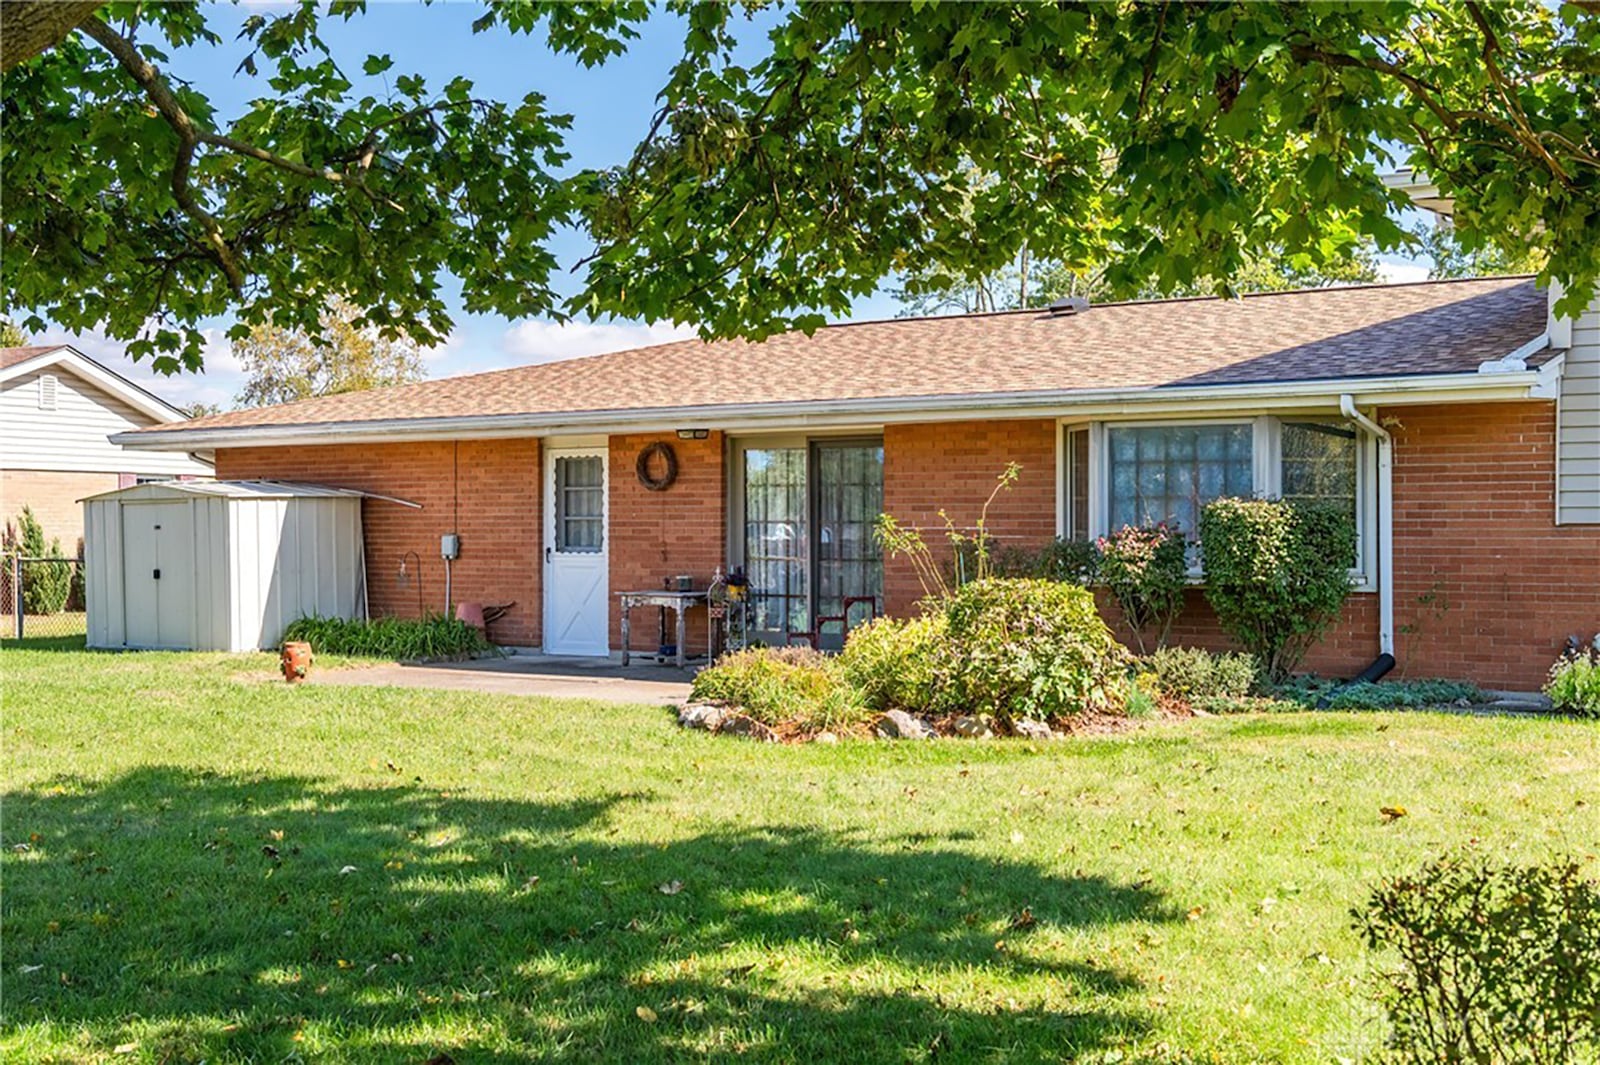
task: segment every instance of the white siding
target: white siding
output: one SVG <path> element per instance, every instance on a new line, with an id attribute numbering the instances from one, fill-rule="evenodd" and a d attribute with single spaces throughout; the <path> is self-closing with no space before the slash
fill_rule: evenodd
<path id="1" fill-rule="evenodd" d="M 0 469 L 128 473 L 153 476 L 210 476 L 213 468 L 182 453 L 128 450 L 109 443 L 108 435 L 153 425 L 155 420 L 58 364 L 5 382 L 0 388 Z M 55 410 L 40 409 L 39 376 L 52 375 L 58 379 Z"/>
<path id="2" fill-rule="evenodd" d="M 1565 361 L 1558 412 L 1557 520 L 1559 524 L 1600 523 L 1600 298 L 1586 312 L 1572 323 L 1571 342 Z"/>

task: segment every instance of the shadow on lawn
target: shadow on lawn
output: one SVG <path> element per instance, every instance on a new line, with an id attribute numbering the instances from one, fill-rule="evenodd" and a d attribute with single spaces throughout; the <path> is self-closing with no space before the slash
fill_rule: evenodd
<path id="1" fill-rule="evenodd" d="M 908 837 L 864 846 L 836 835 L 798 828 L 716 831 L 659 845 L 630 839 L 628 833 L 672 815 L 669 803 L 625 791 L 587 802 L 505 801 L 443 795 L 420 786 L 352 790 L 289 777 L 227 778 L 149 767 L 101 785 L 71 780 L 5 795 L 7 1029 L 42 1022 L 90 1033 L 80 1052 L 136 1038 L 150 1060 L 279 1059 L 312 1049 L 295 1035 L 308 1024 L 339 1059 L 417 1061 L 445 1049 L 462 1065 L 552 1056 L 659 1061 L 739 1055 L 759 1061 L 1050 1060 L 1139 1034 L 1145 1027 L 1134 1007 L 1117 1001 L 1139 987 L 1126 973 L 1034 955 L 1029 940 L 1048 930 L 1174 918 L 1153 892 L 1091 877 L 1052 878 L 1032 865 L 992 861 Z M 947 1002 L 940 994 L 980 967 L 996 977 L 992 1000 Z M 1049 1012 L 1027 1004 L 1048 992 L 1072 1008 Z M 1026 906 L 1039 922 L 1029 929 L 1005 927 Z"/>

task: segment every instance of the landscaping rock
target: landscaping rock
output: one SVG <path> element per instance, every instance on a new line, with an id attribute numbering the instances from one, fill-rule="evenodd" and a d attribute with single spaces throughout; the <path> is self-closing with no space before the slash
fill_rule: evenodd
<path id="1" fill-rule="evenodd" d="M 702 729 L 715 732 L 732 713 L 728 708 L 713 703 L 689 702 L 679 709 L 678 722 L 681 727 Z"/>
<path id="2" fill-rule="evenodd" d="M 935 736 L 934 730 L 923 721 L 902 710 L 889 710 L 879 718 L 876 728 L 878 735 L 883 738 L 894 739 L 929 739 Z"/>
<path id="3" fill-rule="evenodd" d="M 951 726 L 954 732 L 961 736 L 969 738 L 989 738 L 994 735 L 994 731 L 984 719 L 974 716 L 963 716 L 955 719 Z"/>
<path id="4" fill-rule="evenodd" d="M 1048 740 L 1054 738 L 1054 733 L 1046 723 L 1028 719 L 1020 719 L 1013 722 L 1013 729 L 1016 735 L 1020 737 L 1035 740 Z"/>
<path id="5" fill-rule="evenodd" d="M 825 745 L 836 745 L 839 741 L 838 736 L 831 732 L 825 731 L 818 734 L 814 737 L 813 742 Z"/>
<path id="6" fill-rule="evenodd" d="M 759 742 L 778 743 L 778 736 L 770 727 L 746 715 L 734 713 L 730 713 L 720 723 L 717 729 L 718 732 L 746 738 Z"/>

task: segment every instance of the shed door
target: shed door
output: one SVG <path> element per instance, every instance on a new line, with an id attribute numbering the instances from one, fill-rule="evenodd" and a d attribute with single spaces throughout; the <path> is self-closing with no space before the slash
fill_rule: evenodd
<path id="1" fill-rule="evenodd" d="M 123 567 L 126 643 L 129 647 L 162 649 L 188 649 L 193 647 L 195 604 L 193 594 L 194 551 L 191 509 L 187 502 L 125 504 L 122 508 L 123 536 Z"/>
<path id="2" fill-rule="evenodd" d="M 544 649 L 549 654 L 604 656 L 609 652 L 606 450 L 548 450 L 546 454 Z"/>

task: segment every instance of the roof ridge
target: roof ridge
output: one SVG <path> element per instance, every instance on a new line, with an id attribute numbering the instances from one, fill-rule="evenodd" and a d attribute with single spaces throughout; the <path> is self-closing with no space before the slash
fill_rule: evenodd
<path id="1" fill-rule="evenodd" d="M 1180 304 L 1316 294 L 1335 292 L 1401 288 L 1494 281 L 1523 281 L 1537 278 L 1536 274 L 1528 273 L 1446 278 L 1430 278 L 1408 281 L 1381 281 L 1344 284 L 1312 285 L 1291 289 L 1244 292 L 1232 297 L 1216 295 L 1197 295 L 1158 297 L 1091 302 L 1090 310 L 1111 307 L 1147 306 L 1165 304 Z M 884 317 L 825 323 L 818 330 L 880 324 L 979 319 L 1029 314 L 1048 315 L 1049 305 L 990 311 Z"/>

